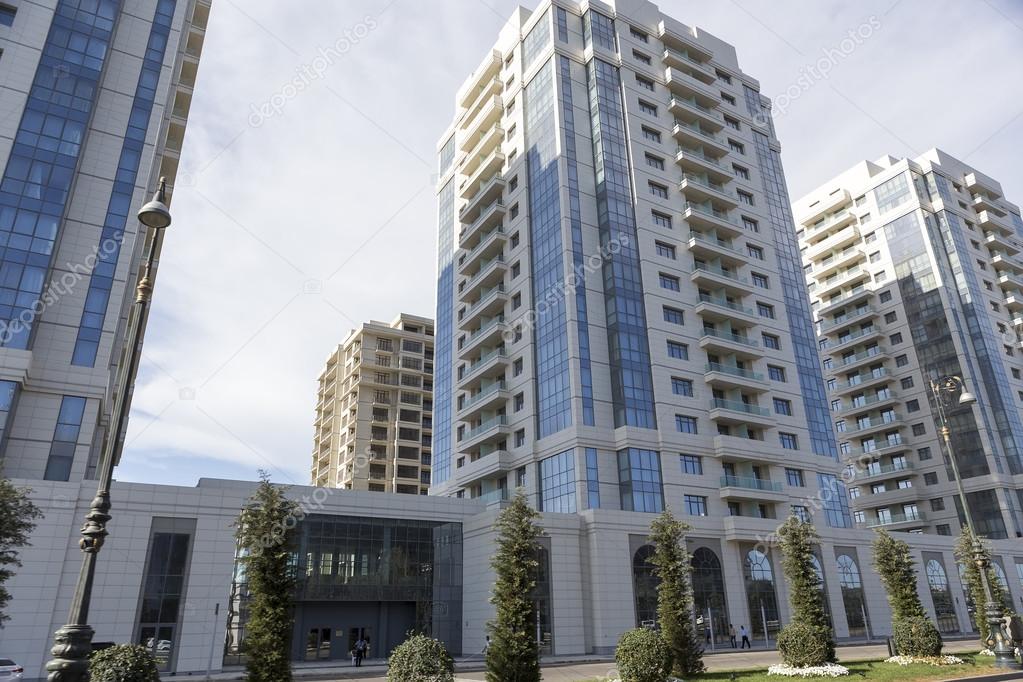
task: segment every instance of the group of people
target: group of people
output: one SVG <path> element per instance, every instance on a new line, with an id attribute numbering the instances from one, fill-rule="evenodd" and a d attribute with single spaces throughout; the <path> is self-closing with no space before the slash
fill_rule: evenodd
<path id="1" fill-rule="evenodd" d="M 360 635 L 359 639 L 355 643 L 351 652 L 353 665 L 357 667 L 361 667 L 363 659 L 368 655 L 369 647 L 369 642 L 365 637 Z"/>
<path id="2" fill-rule="evenodd" d="M 745 625 L 740 625 L 738 634 L 734 625 L 730 624 L 728 629 L 731 648 L 752 648 L 748 630 Z M 705 640 L 707 644 L 711 644 L 711 630 L 709 624 L 704 627 Z M 737 634 L 741 639 L 741 645 L 737 645 Z"/>

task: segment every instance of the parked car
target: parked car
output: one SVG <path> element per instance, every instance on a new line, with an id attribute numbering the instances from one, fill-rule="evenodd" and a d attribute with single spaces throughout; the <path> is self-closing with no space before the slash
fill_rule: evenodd
<path id="1" fill-rule="evenodd" d="M 7 682 L 23 679 L 23 668 L 10 659 L 0 657 L 0 681 Z"/>

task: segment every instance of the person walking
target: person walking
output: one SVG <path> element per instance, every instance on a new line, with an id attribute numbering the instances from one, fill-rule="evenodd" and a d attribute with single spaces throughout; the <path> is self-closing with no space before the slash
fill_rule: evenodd
<path id="1" fill-rule="evenodd" d="M 745 625 L 740 625 L 741 644 L 740 649 L 745 648 L 752 648 L 749 637 L 748 632 Z"/>
<path id="2" fill-rule="evenodd" d="M 737 648 L 737 644 L 736 631 L 733 624 L 729 624 L 729 630 L 730 644 L 732 649 Z"/>
<path id="3" fill-rule="evenodd" d="M 487 656 L 491 643 L 490 637 L 488 634 L 485 639 L 485 644 L 482 651 L 482 654 L 484 658 Z"/>
<path id="4" fill-rule="evenodd" d="M 363 658 L 365 657 L 368 646 L 368 642 L 361 636 L 355 645 L 355 655 L 356 667 L 361 667 Z"/>

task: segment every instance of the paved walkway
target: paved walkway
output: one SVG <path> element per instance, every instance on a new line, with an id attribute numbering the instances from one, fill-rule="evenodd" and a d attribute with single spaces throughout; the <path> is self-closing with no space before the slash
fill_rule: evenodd
<path id="1" fill-rule="evenodd" d="M 601 680 L 616 679 L 613 659 L 594 656 L 544 658 L 543 679 L 547 682 L 581 682 L 585 680 Z M 336 682 L 386 682 L 386 667 L 383 661 L 369 660 L 359 669 L 347 665 L 337 667 L 320 664 L 296 664 L 294 671 L 296 679 Z M 780 656 L 775 649 L 748 650 L 742 651 L 718 648 L 715 652 L 705 651 L 704 660 L 709 671 L 761 668 L 780 662 Z M 888 657 L 886 644 L 838 646 L 837 651 L 839 661 L 875 660 Z M 475 656 L 456 660 L 456 682 L 477 682 L 485 679 L 481 657 Z M 975 652 L 980 648 L 975 640 L 947 641 L 944 649 L 946 653 Z M 241 680 L 242 672 L 215 674 L 212 680 Z"/>

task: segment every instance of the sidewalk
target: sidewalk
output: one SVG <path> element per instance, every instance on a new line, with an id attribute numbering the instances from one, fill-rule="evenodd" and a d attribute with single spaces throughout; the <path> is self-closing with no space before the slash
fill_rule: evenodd
<path id="1" fill-rule="evenodd" d="M 293 676 L 298 680 L 341 682 L 386 682 L 386 663 L 379 659 L 368 659 L 361 668 L 355 668 L 349 663 L 295 663 Z M 544 682 L 580 682 L 584 680 L 605 679 L 615 670 L 614 661 L 609 657 L 579 655 L 581 656 L 545 657 L 542 662 Z M 708 671 L 735 670 L 766 667 L 781 661 L 777 649 L 764 649 L 761 642 L 761 648 L 742 651 L 718 647 L 716 651 L 706 650 L 704 658 Z M 877 644 L 844 645 L 837 647 L 839 661 L 873 660 L 886 658 L 889 654 L 884 642 Z M 485 679 L 482 656 L 456 657 L 456 682 L 477 682 Z M 978 641 L 972 640 L 945 641 L 946 653 L 965 653 L 978 651 Z M 244 677 L 242 669 L 211 675 L 210 680 L 240 680 Z"/>

